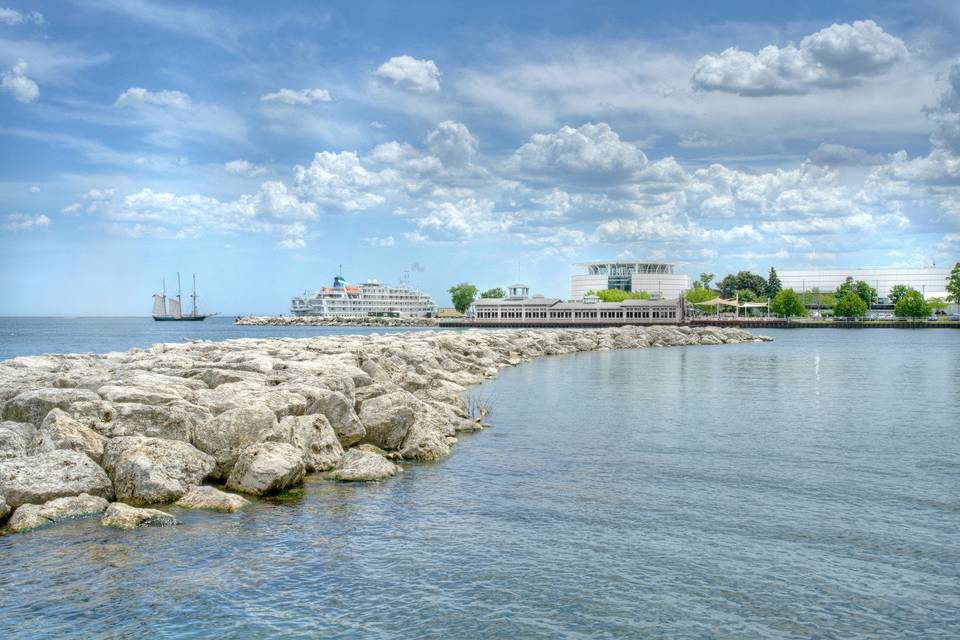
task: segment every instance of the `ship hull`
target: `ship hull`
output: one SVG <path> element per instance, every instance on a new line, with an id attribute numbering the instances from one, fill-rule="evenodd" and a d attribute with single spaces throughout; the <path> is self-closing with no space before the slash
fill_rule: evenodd
<path id="1" fill-rule="evenodd" d="M 165 316 L 153 316 L 154 321 L 201 321 L 205 320 L 209 316 L 205 315 L 198 315 L 196 316 L 183 316 L 179 317 Z"/>

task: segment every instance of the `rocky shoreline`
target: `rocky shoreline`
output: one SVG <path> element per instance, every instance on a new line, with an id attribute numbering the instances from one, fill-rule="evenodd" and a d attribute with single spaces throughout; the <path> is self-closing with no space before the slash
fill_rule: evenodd
<path id="1" fill-rule="evenodd" d="M 614 349 L 769 341 L 736 328 L 663 327 L 610 327 L 592 330 L 527 330 L 432 332 L 188 342 L 100 355 L 70 354 L 22 357 L 0 363 L 0 524 L 10 518 L 5 531 L 24 531 L 74 517 L 101 515 L 101 524 L 122 529 L 178 524 L 175 516 L 147 506 L 167 504 L 229 512 L 244 508 L 248 496 L 270 495 L 301 483 L 306 473 L 325 473 L 331 481 L 372 481 L 386 479 L 402 471 L 401 461 L 435 461 L 449 454 L 459 432 L 482 429 L 483 407 L 464 401 L 463 390 L 496 375 L 499 369 L 543 356 Z"/>
<path id="2" fill-rule="evenodd" d="M 433 318 L 398 317 L 397 318 L 372 316 L 359 318 L 345 317 L 295 316 L 243 316 L 235 319 L 234 324 L 245 326 L 346 326 L 355 327 L 359 326 L 368 327 L 432 327 L 437 326 L 437 319 Z"/>

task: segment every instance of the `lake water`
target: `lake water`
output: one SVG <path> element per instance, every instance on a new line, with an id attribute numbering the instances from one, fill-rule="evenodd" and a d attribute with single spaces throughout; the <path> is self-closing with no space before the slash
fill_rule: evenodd
<path id="1" fill-rule="evenodd" d="M 85 520 L 0 539 L 0 637 L 381 638 L 958 638 L 960 630 L 960 330 L 780 330 L 773 343 L 606 352 L 547 358 L 503 371 L 497 379 L 471 391 L 491 401 L 493 429 L 463 437 L 451 457 L 435 465 L 410 465 L 400 477 L 380 484 L 346 485 L 311 478 L 302 493 L 229 515 L 178 510 L 182 527 L 118 532 Z"/>

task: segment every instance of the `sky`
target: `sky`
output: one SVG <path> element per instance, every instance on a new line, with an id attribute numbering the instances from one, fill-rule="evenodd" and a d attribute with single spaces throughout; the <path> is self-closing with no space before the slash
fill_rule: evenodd
<path id="1" fill-rule="evenodd" d="M 149 0 L 94 0 L 28 3 L 0 2 L 0 314 L 75 315 L 148 314 L 152 293 L 196 272 L 202 310 L 227 314 L 288 313 L 290 297 L 329 284 L 340 269 L 351 282 L 408 280 L 446 306 L 450 285 L 466 281 L 483 288 L 527 282 L 535 292 L 566 298 L 575 262 L 614 259 L 671 261 L 691 276 L 795 267 L 947 265 L 960 258 L 960 2 L 526 2 L 286 2 L 162 3 Z"/>

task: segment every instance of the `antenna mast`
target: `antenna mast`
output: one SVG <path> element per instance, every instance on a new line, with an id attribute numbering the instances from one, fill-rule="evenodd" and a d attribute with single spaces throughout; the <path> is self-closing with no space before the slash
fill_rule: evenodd
<path id="1" fill-rule="evenodd" d="M 181 296 L 181 288 L 180 275 L 178 271 L 177 273 L 178 287 L 177 291 L 178 291 L 177 295 L 178 303 L 182 303 Z"/>

